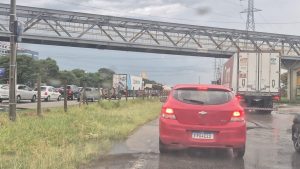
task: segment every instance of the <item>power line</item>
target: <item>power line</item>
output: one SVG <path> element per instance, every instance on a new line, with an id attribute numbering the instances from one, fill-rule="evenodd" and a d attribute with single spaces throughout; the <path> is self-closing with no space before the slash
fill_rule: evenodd
<path id="1" fill-rule="evenodd" d="M 231 24 L 244 24 L 244 22 L 238 21 L 234 21 L 214 20 L 210 20 L 192 19 L 183 18 L 167 17 L 163 16 L 147 15 L 138 13 L 134 13 L 136 14 L 144 16 L 151 17 L 160 18 L 177 20 L 182 21 L 191 21 L 193 22 L 198 21 L 202 21 L 210 23 L 214 23 Z M 75 6 L 79 6 L 84 7 L 91 9 L 97 9 L 106 11 L 115 12 L 119 14 L 120 16 L 120 13 L 126 14 L 126 16 L 136 18 L 143 19 L 136 16 L 128 15 L 128 12 L 121 12 L 120 10 L 108 9 L 97 7 L 93 6 L 83 5 L 80 3 L 71 2 L 67 2 L 63 0 L 58 1 L 61 3 L 63 3 L 69 5 L 71 4 Z M 300 22 L 300 21 L 297 21 L 293 22 L 260 22 L 255 24 L 262 24 L 260 25 L 267 24 L 284 24 L 299 24 Z M 232 16 L 221 13 L 217 12 L 210 12 L 216 14 L 219 16 Z M 184 6 L 187 8 L 194 9 L 196 10 L 197 8 L 190 7 Z M 227 1 L 237 5 L 239 5 L 236 3 L 231 2 L 233 1 Z M 234 19 L 238 19 L 238 17 L 231 17 Z M 240 14 L 240 20 L 242 19 Z M 134 14 L 133 11 L 132 13 Z"/>
<path id="2" fill-rule="evenodd" d="M 191 21 L 193 22 L 198 21 L 202 21 L 216 23 L 225 23 L 229 24 L 238 23 L 242 23 L 240 22 L 222 21 L 203 20 L 195 19 L 178 18 L 162 16 L 148 15 L 138 13 L 134 12 L 131 12 L 129 13 L 136 14 L 149 17 L 164 19 L 170 19 L 182 21 Z M 67 2 L 63 0 L 61 0 L 58 2 L 70 5 L 71 4 L 77 6 L 79 6 L 91 9 L 97 9 L 111 12 L 115 12 L 115 13 L 120 15 L 120 13 L 124 14 L 129 17 L 138 18 L 140 18 L 136 16 L 132 16 L 128 15 L 128 12 L 123 12 L 119 10 L 109 9 L 102 8 L 93 6 L 83 5 L 80 3 L 71 2 Z M 220 16 L 225 16 L 230 17 L 236 19 L 238 19 L 238 17 L 232 17 L 232 16 L 221 13 L 216 12 L 212 12 L 210 13 L 214 13 Z M 185 7 L 190 9 L 197 10 L 197 8 L 189 7 L 185 6 Z"/>

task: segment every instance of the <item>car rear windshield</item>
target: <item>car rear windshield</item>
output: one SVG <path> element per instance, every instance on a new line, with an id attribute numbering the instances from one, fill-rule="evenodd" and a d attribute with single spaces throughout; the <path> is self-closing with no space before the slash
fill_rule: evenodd
<path id="1" fill-rule="evenodd" d="M 0 88 L 8 90 L 9 89 L 9 85 L 4 85 Z"/>
<path id="2" fill-rule="evenodd" d="M 177 89 L 174 91 L 173 96 L 176 100 L 186 103 L 191 104 L 210 105 L 218 105 L 226 103 L 232 100 L 233 96 L 233 93 L 229 91 L 217 89 L 200 90 L 191 88 L 183 88 L 181 89 Z"/>

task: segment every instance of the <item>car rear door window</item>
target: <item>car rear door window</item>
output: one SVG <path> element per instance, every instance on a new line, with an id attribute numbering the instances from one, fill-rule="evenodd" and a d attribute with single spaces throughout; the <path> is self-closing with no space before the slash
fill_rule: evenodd
<path id="1" fill-rule="evenodd" d="M 26 88 L 26 86 L 18 86 L 18 89 L 21 90 L 25 90 Z"/>
<path id="2" fill-rule="evenodd" d="M 232 100 L 233 96 L 233 93 L 229 91 L 217 89 L 200 90 L 192 88 L 181 88 L 183 89 L 178 89 L 174 90 L 173 97 L 177 100 L 186 103 L 191 104 L 210 105 L 218 105 L 226 103 Z"/>

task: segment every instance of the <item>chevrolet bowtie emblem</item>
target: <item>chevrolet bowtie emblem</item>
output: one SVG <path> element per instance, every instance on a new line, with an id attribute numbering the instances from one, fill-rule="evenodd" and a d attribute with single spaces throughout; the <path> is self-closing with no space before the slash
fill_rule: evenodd
<path id="1" fill-rule="evenodd" d="M 200 111 L 202 112 L 198 112 L 200 116 L 201 115 L 206 115 L 208 113 L 204 111 Z"/>

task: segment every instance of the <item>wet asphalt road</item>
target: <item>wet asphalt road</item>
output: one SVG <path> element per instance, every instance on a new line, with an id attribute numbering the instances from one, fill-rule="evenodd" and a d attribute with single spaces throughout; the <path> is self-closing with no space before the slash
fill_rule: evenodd
<path id="1" fill-rule="evenodd" d="M 108 156 L 101 157 L 83 168 L 98 169 L 300 169 L 300 154 L 295 153 L 291 140 L 291 130 L 292 120 L 296 112 L 300 114 L 300 106 L 290 107 L 280 108 L 278 112 L 274 112 L 270 115 L 263 114 L 249 113 L 247 115 L 247 138 L 246 153 L 243 159 L 238 160 L 233 158 L 231 150 L 189 150 L 177 151 L 170 154 L 163 155 L 159 154 L 158 147 L 158 120 L 149 123 L 139 129 L 125 141 L 121 143 L 115 144 Z"/>

